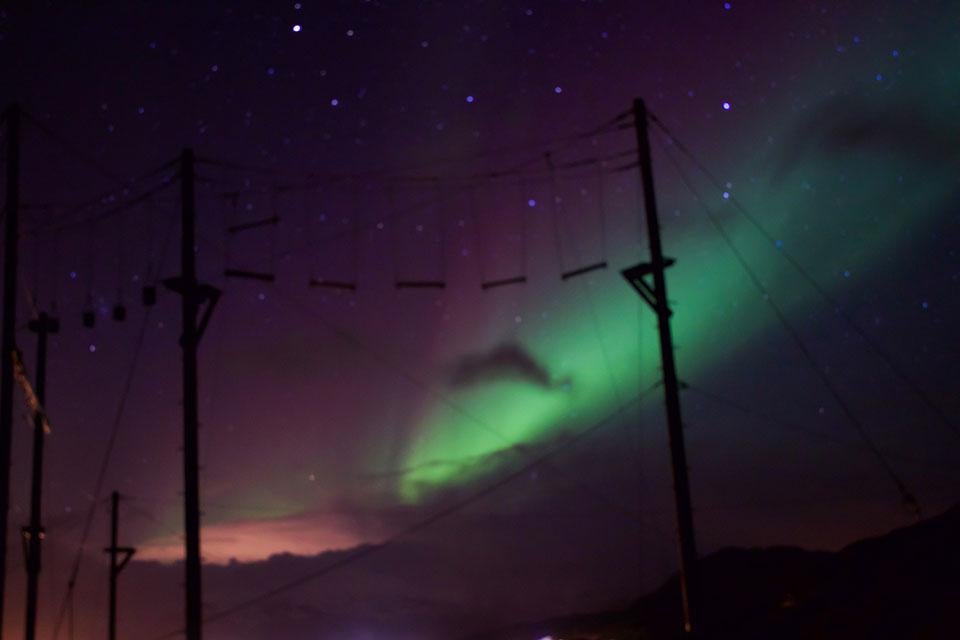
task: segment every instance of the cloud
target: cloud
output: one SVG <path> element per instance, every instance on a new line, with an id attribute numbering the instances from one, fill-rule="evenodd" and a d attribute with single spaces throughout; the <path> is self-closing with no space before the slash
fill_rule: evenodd
<path id="1" fill-rule="evenodd" d="M 462 388 L 499 381 L 513 381 L 525 383 L 545 389 L 552 389 L 568 381 L 555 381 L 550 372 L 523 347 L 515 343 L 503 343 L 488 351 L 465 355 L 450 368 L 449 383 L 456 388 Z"/>
<path id="2" fill-rule="evenodd" d="M 203 529 L 203 557 L 206 564 L 226 564 L 234 561 L 245 562 L 260 561 L 283 553 L 308 556 L 350 548 L 366 542 L 356 531 L 354 524 L 347 515 L 325 512 L 317 512 L 272 519 L 244 519 L 205 525 Z M 138 559 L 164 562 L 182 561 L 184 550 L 181 534 L 163 536 L 141 544 L 138 554 Z"/>
<path id="3" fill-rule="evenodd" d="M 958 132 L 944 127 L 942 123 L 933 121 L 917 104 L 903 103 L 896 105 L 886 105 L 882 110 L 865 101 L 851 98 L 835 98 L 824 103 L 812 110 L 811 114 L 796 125 L 787 137 L 775 176 L 781 178 L 800 162 L 816 152 L 835 153 L 848 153 L 854 151 L 890 152 L 934 166 L 957 159 Z"/>

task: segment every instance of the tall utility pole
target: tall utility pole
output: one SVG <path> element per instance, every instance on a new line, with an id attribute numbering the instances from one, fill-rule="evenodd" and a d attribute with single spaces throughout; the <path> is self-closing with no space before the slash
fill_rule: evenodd
<path id="1" fill-rule="evenodd" d="M 110 555 L 108 640 L 116 640 L 117 598 L 117 580 L 119 575 L 133 556 L 136 550 L 132 547 L 118 547 L 118 527 L 120 494 L 113 490 L 111 498 L 111 546 L 103 550 Z M 117 557 L 121 557 L 119 563 Z"/>
<path id="2" fill-rule="evenodd" d="M 196 220 L 195 199 L 194 153 L 192 149 L 183 149 L 180 163 L 181 197 L 181 274 L 176 278 L 165 280 L 163 284 L 182 297 L 182 334 L 180 340 L 182 350 L 184 489 L 186 566 L 186 640 L 202 640 L 202 596 L 200 538 L 198 416 L 198 391 L 197 348 L 221 292 L 210 285 L 198 283 L 196 276 L 195 229 Z M 206 307 L 198 325 L 197 318 L 200 306 L 206 301 Z"/>
<path id="3" fill-rule="evenodd" d="M 638 157 L 650 251 L 650 262 L 638 264 L 621 272 L 657 315 L 672 471 L 678 526 L 681 592 L 683 612 L 683 633 L 689 636 L 699 629 L 699 582 L 692 508 L 679 395 L 680 385 L 677 377 L 670 323 L 670 311 L 664 270 L 675 262 L 663 256 L 653 178 L 653 172 L 648 134 L 648 120 L 646 107 L 642 99 L 634 99 L 633 111 L 638 149 Z"/>
<path id="4" fill-rule="evenodd" d="M 23 528 L 24 547 L 26 554 L 27 586 L 26 599 L 25 640 L 34 640 L 36 636 L 36 623 L 38 604 L 39 575 L 41 570 L 41 546 L 44 535 L 41 519 L 42 497 L 43 463 L 46 421 L 44 416 L 45 398 L 47 343 L 48 335 L 59 332 L 59 321 L 42 311 L 37 318 L 29 322 L 28 329 L 38 335 L 37 358 L 34 389 L 38 406 L 34 413 L 30 524 Z"/>
<path id="5" fill-rule="evenodd" d="M 14 385 L 13 362 L 15 346 L 18 255 L 18 242 L 20 151 L 20 106 L 14 103 L 8 106 L 3 114 L 6 125 L 7 142 L 6 153 L 6 196 L 4 208 L 5 222 L 2 334 L 0 338 L 0 636 L 3 632 L 3 623 L 6 565 L 12 427 L 13 419 L 13 393 Z"/>

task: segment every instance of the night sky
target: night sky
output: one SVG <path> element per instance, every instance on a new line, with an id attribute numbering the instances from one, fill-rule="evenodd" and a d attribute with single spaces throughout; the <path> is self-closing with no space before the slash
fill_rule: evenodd
<path id="1" fill-rule="evenodd" d="M 179 297 L 161 289 L 156 308 L 140 305 L 140 289 L 178 270 L 178 184 L 169 163 L 188 145 L 198 153 L 198 259 L 201 278 L 225 290 L 200 350 L 204 599 L 210 640 L 441 638 L 511 622 L 625 604 L 676 571 L 675 530 L 654 316 L 618 273 L 647 257 L 629 108 L 641 96 L 663 126 L 650 128 L 666 255 L 678 260 L 668 273 L 699 548 L 787 544 L 830 549 L 913 522 L 898 482 L 932 515 L 957 501 L 960 475 L 960 409 L 957 323 L 960 318 L 960 13 L 952 2 L 338 1 L 296 3 L 13 2 L 0 11 L 0 102 L 19 101 L 29 116 L 23 131 L 20 347 L 32 372 L 35 339 L 25 328 L 32 306 L 58 311 L 63 327 L 50 345 L 44 517 L 47 533 L 40 597 L 40 637 L 51 638 L 90 508 L 95 510 L 76 586 L 74 638 L 101 638 L 105 630 L 109 491 L 124 493 L 120 541 L 140 549 L 121 579 L 120 636 L 153 639 L 183 626 Z M 24 570 L 18 530 L 28 519 L 30 437 L 19 392 L 15 415 L 4 640 L 22 634 Z M 226 267 L 276 273 L 275 283 L 225 279 Z M 280 223 L 230 235 L 225 228 L 276 214 Z M 345 554 L 388 540 L 389 546 L 327 572 Z M 444 280 L 445 289 L 396 289 L 396 280 Z M 610 267 L 562 282 L 560 273 L 603 260 Z M 355 282 L 354 293 L 307 285 L 311 279 Z M 527 282 L 483 291 L 480 282 L 523 275 Z M 297 586 L 234 611 L 233 606 L 294 582 Z M 129 309 L 125 323 L 110 319 L 118 300 Z M 116 424 L 116 438 L 97 494 L 98 478 Z M 85 308 L 97 313 L 95 328 L 80 325 Z"/>

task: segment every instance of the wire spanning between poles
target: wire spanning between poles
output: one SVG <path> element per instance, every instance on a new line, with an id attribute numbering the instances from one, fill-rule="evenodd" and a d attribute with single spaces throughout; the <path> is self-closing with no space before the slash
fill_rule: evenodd
<path id="1" fill-rule="evenodd" d="M 351 333 L 327 319 L 324 315 L 306 307 L 299 298 L 287 294 L 281 289 L 277 289 L 278 299 L 286 299 L 294 308 L 317 321 L 336 337 L 374 361 L 398 375 L 410 384 L 464 418 L 473 425 L 498 439 L 513 452 L 520 454 L 524 453 L 514 448 L 512 442 L 485 420 L 468 410 L 448 395 L 438 391 L 429 384 L 388 356 L 383 355 L 383 351 L 364 342 Z M 602 502 L 618 513 L 632 517 L 636 515 L 603 494 L 575 479 L 569 481 L 576 489 L 589 494 L 591 498 Z M 564 467 L 550 466 L 560 476 L 569 476 Z M 658 383 L 647 389 L 641 389 L 639 396 L 643 396 L 657 387 Z M 603 348 L 602 342 L 597 334 L 599 348 Z"/>
<path id="2" fill-rule="evenodd" d="M 315 178 L 278 173 L 271 173 L 269 169 L 242 165 L 235 165 L 231 162 L 208 159 L 206 165 L 276 177 L 284 177 L 291 181 L 277 184 L 276 188 L 283 191 L 310 191 L 320 188 L 378 181 L 387 188 L 416 185 L 448 185 L 453 188 L 474 186 L 485 181 L 508 177 L 521 177 L 528 181 L 550 181 L 552 172 L 544 167 L 533 173 L 530 169 L 542 164 L 544 155 L 553 155 L 565 149 L 548 151 L 536 158 L 504 168 L 453 175 L 388 175 L 344 174 Z M 554 162 L 554 170 L 570 170 L 593 166 L 603 167 L 606 163 L 636 155 L 636 149 L 623 149 L 604 155 L 593 155 L 563 162 Z M 199 176 L 196 181 L 228 187 L 236 191 L 235 181 Z M 637 167 L 636 161 L 612 168 L 606 173 L 615 174 Z"/>
<path id="3" fill-rule="evenodd" d="M 59 610 L 53 633 L 53 640 L 57 640 L 66 614 L 72 605 L 76 583 L 80 571 L 84 549 L 89 538 L 106 475 L 114 449 L 130 392 L 143 347 L 152 312 L 153 307 L 147 307 L 135 344 L 131 361 L 122 389 L 108 441 L 96 480 L 91 505 L 86 517 L 80 543 L 68 578 L 67 589 Z M 173 216 L 165 237 L 158 261 L 157 270 L 161 269 L 172 237 L 177 217 Z"/>
<path id="4" fill-rule="evenodd" d="M 400 207 L 374 220 L 361 225 L 358 220 L 356 227 L 332 233 L 313 239 L 308 236 L 299 246 L 290 247 L 284 251 L 279 251 L 276 256 L 278 260 L 287 258 L 299 251 L 314 251 L 319 245 L 340 241 L 360 232 L 376 228 L 378 223 L 394 223 L 427 208 L 434 206 L 445 207 L 455 203 L 462 191 L 469 192 L 478 190 L 495 178 L 515 176 L 527 186 L 531 181 L 529 175 L 522 173 L 487 174 L 468 180 L 457 186 L 459 190 L 451 189 L 440 195 L 433 194 L 409 206 Z M 634 149 L 620 151 L 605 157 L 591 158 L 591 163 L 595 163 L 602 168 L 604 162 L 636 154 Z M 283 189 L 289 191 L 308 191 L 318 187 L 316 183 L 297 185 L 283 185 Z M 619 166 L 603 172 L 604 175 L 619 173 L 636 168 L 637 163 L 633 162 L 623 166 Z M 555 163 L 555 169 L 567 169 L 569 163 Z M 549 178 L 549 172 L 538 176 L 545 180 Z M 475 213 L 473 217 L 477 222 L 483 216 Z M 542 155 L 536 162 L 543 163 Z M 389 191 L 390 185 L 384 187 Z"/>
<path id="5" fill-rule="evenodd" d="M 744 256 L 713 212 L 705 203 L 685 172 L 661 140 L 661 147 L 680 177 L 734 257 L 802 355 L 819 378 L 844 415 L 846 419 L 895 485 L 905 506 L 909 508 L 918 519 L 922 519 L 922 508 L 916 496 L 908 487 L 867 431 L 864 425 L 844 398 L 825 370 L 819 363 L 797 330 L 788 319 L 783 311 L 770 294 Z"/>
<path id="6" fill-rule="evenodd" d="M 753 214 L 731 193 L 729 199 L 735 208 L 761 235 L 770 244 L 775 247 L 777 251 L 839 317 L 844 320 L 847 324 L 888 367 L 903 384 L 931 411 L 937 416 L 943 426 L 960 439 L 960 426 L 948 416 L 945 412 L 904 369 L 892 354 L 885 349 L 877 340 L 864 331 L 851 315 L 845 311 L 839 303 L 789 251 L 777 245 L 777 240 Z M 651 113 L 650 120 L 670 141 L 709 181 L 719 191 L 726 191 L 721 182 L 666 126 L 661 120 Z"/>
<path id="7" fill-rule="evenodd" d="M 752 408 L 743 403 L 694 384 L 687 384 L 685 389 L 702 397 L 716 405 L 727 407 L 768 426 L 772 424 L 779 426 L 785 431 L 803 435 L 838 446 L 860 450 L 862 447 L 846 439 L 837 437 L 829 433 L 808 428 L 802 425 L 763 411 Z M 955 471 L 960 465 L 957 460 L 920 458 L 912 455 L 888 451 L 884 451 L 884 455 L 889 459 L 896 459 L 906 463 L 926 465 L 933 463 L 946 470 Z"/>
<path id="8" fill-rule="evenodd" d="M 67 585 L 67 591 L 61 605 L 54 628 L 53 639 L 57 640 L 68 605 L 73 596 L 80 570 L 84 549 L 89 538 L 106 475 L 123 419 L 126 406 L 141 354 L 150 320 L 152 308 L 147 308 L 136 340 L 130 365 L 124 383 L 104 455 L 98 473 L 93 494 L 93 500 L 89 509 L 78 549 L 71 570 Z"/>
<path id="9" fill-rule="evenodd" d="M 59 232 L 74 227 L 96 223 L 111 218 L 148 201 L 172 186 L 175 182 L 171 178 L 163 181 L 159 184 L 125 201 L 81 219 L 61 222 L 31 230 L 27 233 L 35 235 L 46 232 Z M 86 203 L 73 210 L 72 213 L 94 209 L 95 204 Z"/>
<path id="10" fill-rule="evenodd" d="M 136 177 L 130 178 L 124 178 L 103 165 L 101 162 L 85 151 L 78 145 L 71 142 L 64 136 L 58 133 L 43 123 L 27 111 L 21 111 L 24 119 L 44 134 L 62 149 L 106 179 L 123 188 L 129 188 L 139 181 L 145 180 L 165 171 L 176 165 L 176 159 L 168 161 Z"/>
<path id="11" fill-rule="evenodd" d="M 230 170 L 303 180 L 305 189 L 325 184 L 381 179 L 402 182 L 431 182 L 439 180 L 449 180 L 468 181 L 486 177 L 501 177 L 515 174 L 541 161 L 544 151 L 540 151 L 528 160 L 513 166 L 498 170 L 466 174 L 455 178 L 433 175 L 393 174 L 387 169 L 374 170 L 352 174 L 311 172 L 301 173 L 274 168 L 240 163 L 201 156 L 197 160 L 198 165 L 214 166 Z M 593 128 L 538 145 L 554 154 L 565 151 L 580 141 L 621 130 L 624 122 L 630 115 L 630 111 L 624 111 Z M 417 169 L 431 168 L 435 166 L 446 166 L 457 162 L 464 163 L 518 149 L 528 149 L 531 145 L 514 145 L 477 153 L 468 156 L 440 159 L 418 165 Z M 624 152 L 624 157 L 635 152 Z"/>
<path id="12" fill-rule="evenodd" d="M 526 477 L 531 471 L 567 449 L 581 442 L 588 437 L 616 422 L 616 419 L 644 401 L 647 396 L 635 398 L 625 405 L 619 407 L 611 413 L 561 442 L 549 450 L 527 461 L 506 475 L 464 498 L 447 506 L 395 533 L 379 544 L 365 546 L 317 570 L 301 576 L 248 599 L 223 609 L 204 618 L 203 624 L 215 622 L 321 578 L 340 569 L 394 546 L 401 540 L 420 532 L 498 491 L 519 479 Z M 184 633 L 182 629 L 159 636 L 153 640 L 166 640 Z"/>

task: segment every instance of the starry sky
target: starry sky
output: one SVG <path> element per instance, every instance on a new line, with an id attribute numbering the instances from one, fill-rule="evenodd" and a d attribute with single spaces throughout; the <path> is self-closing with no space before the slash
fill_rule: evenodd
<path id="1" fill-rule="evenodd" d="M 201 488 L 207 638 L 442 638 L 515 621 L 624 604 L 676 571 L 674 521 L 654 317 L 618 273 L 646 257 L 630 104 L 641 96 L 658 120 L 650 134 L 666 254 L 678 260 L 668 274 L 698 536 L 703 553 L 729 545 L 795 544 L 828 549 L 911 522 L 898 482 L 932 515 L 955 502 L 960 444 L 956 323 L 960 319 L 959 194 L 960 18 L 950 2 L 363 1 L 13 4 L 0 11 L 0 101 L 24 106 L 20 325 L 34 308 L 55 309 L 64 325 L 50 346 L 44 518 L 47 534 L 40 598 L 40 637 L 53 637 L 70 570 L 85 538 L 75 601 L 75 638 L 103 636 L 109 490 L 123 493 L 121 541 L 140 550 L 121 578 L 120 633 L 149 639 L 180 628 L 182 617 L 179 298 L 161 289 L 156 307 L 143 308 L 139 291 L 177 272 L 178 192 L 171 161 L 188 145 L 198 153 L 198 260 L 201 278 L 225 291 L 200 348 Z M 5 640 L 21 634 L 24 573 L 17 531 L 28 518 L 30 436 L 20 404 L 15 409 Z M 224 268 L 274 273 L 274 283 L 224 278 Z M 231 234 L 226 228 L 276 215 L 280 223 Z M 442 280 L 444 289 L 397 289 L 402 280 Z M 561 273 L 601 261 L 610 267 L 565 281 Z M 354 282 L 356 292 L 307 286 L 311 280 Z M 521 276 L 527 282 L 483 291 L 481 282 Z M 33 368 L 33 335 L 23 329 L 17 339 Z M 110 317 L 118 302 L 128 309 L 124 323 Z M 84 310 L 95 312 L 95 328 L 81 326 Z"/>

